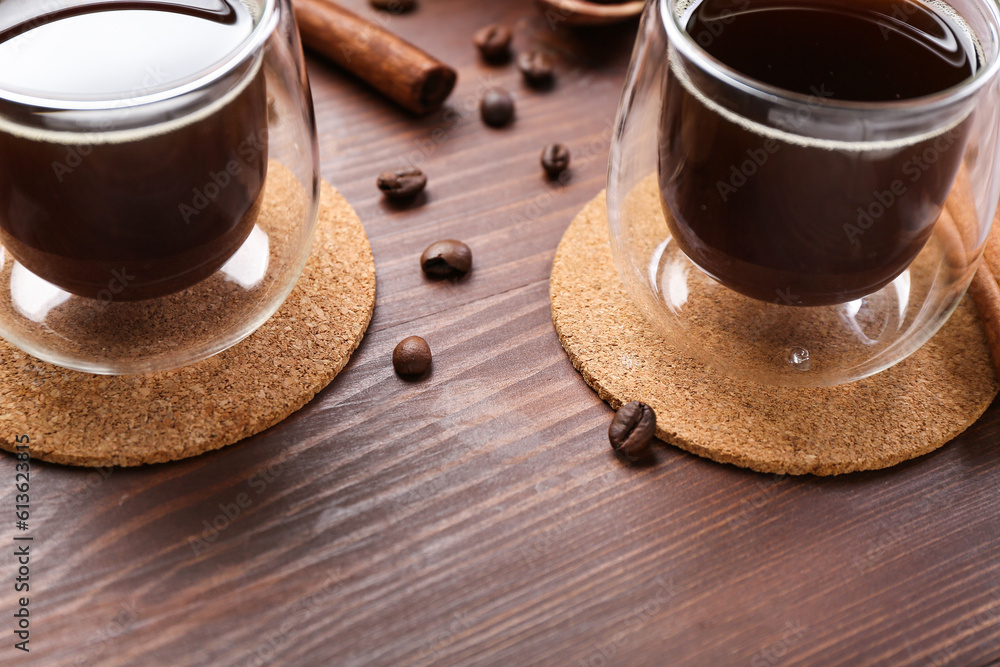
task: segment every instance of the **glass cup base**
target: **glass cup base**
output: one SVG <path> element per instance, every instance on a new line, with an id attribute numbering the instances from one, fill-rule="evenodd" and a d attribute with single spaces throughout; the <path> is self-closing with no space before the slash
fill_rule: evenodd
<path id="1" fill-rule="evenodd" d="M 187 289 L 156 298 L 136 301 L 117 300 L 114 295 L 131 279 L 127 263 L 109 275 L 108 287 L 95 298 L 82 297 L 65 291 L 31 272 L 0 244 L 0 336 L 36 358 L 77 371 L 108 375 L 148 373 L 168 370 L 191 364 L 231 347 L 247 337 L 277 311 L 294 286 L 307 260 L 316 223 L 315 183 L 302 184 L 291 170 L 272 160 L 262 210 L 250 234 L 239 249 L 218 271 Z"/>
<path id="2" fill-rule="evenodd" d="M 951 314 L 968 279 L 966 264 L 949 261 L 947 253 L 954 250 L 946 226 L 940 223 L 917 258 L 888 285 L 869 295 L 845 303 L 813 307 L 797 306 L 794 292 L 777 293 L 771 303 L 734 292 L 707 274 L 688 258 L 670 235 L 656 194 L 655 177 L 649 177 L 628 197 L 622 213 L 634 221 L 645 219 L 650 232 L 645 237 L 662 239 L 649 251 L 645 280 L 652 290 L 626 286 L 648 321 L 671 343 L 722 374 L 746 379 L 757 383 L 784 386 L 830 386 L 861 379 L 889 367 L 916 351 Z"/>

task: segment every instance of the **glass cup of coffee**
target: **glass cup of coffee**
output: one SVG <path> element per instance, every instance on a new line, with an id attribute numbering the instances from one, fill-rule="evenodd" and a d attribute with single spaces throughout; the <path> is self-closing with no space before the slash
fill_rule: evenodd
<path id="1" fill-rule="evenodd" d="M 647 5 L 618 117 L 609 173 L 608 210 L 613 256 L 626 289 L 645 317 L 672 343 L 721 372 L 760 383 L 793 386 L 833 385 L 865 377 L 901 361 L 929 339 L 957 307 L 976 270 L 997 208 L 1000 88 L 997 83 L 1000 15 L 992 0 L 724 0 L 654 0 Z"/>
<path id="2" fill-rule="evenodd" d="M 97 373 L 137 373 L 169 369 L 195 362 L 238 343 L 270 317 L 286 298 L 305 265 L 315 228 L 318 194 L 318 160 L 312 107 L 300 44 L 289 0 L 42 0 L 30 3 L 0 3 L 0 336 L 38 358 L 70 368 Z"/>

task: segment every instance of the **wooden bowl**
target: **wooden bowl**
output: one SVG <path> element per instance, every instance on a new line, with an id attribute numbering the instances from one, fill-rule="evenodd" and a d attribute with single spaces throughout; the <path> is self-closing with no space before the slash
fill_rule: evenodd
<path id="1" fill-rule="evenodd" d="M 644 0 L 638 0 L 608 4 L 583 0 L 537 0 L 538 4 L 542 7 L 553 26 L 563 22 L 569 25 L 604 25 L 624 21 L 639 16 L 643 10 L 645 4 Z"/>

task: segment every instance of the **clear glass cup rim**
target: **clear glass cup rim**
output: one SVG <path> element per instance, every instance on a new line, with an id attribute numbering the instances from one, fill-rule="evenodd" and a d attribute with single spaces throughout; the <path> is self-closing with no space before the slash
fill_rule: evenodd
<path id="1" fill-rule="evenodd" d="M 260 16 L 253 30 L 231 51 L 221 60 L 209 66 L 209 69 L 193 79 L 156 92 L 129 98 L 129 106 L 139 106 L 161 102 L 209 87 L 217 81 L 224 78 L 243 62 L 257 52 L 270 37 L 277 25 L 278 14 L 277 9 L 278 0 L 264 0 Z M 54 97 L 39 97 L 5 89 L 0 85 L 0 99 L 20 106 L 44 110 L 73 111 L 107 111 L 119 108 L 120 99 L 95 100 L 70 100 Z"/>
<path id="2" fill-rule="evenodd" d="M 969 98 L 996 76 L 1000 67 L 1000 5 L 995 0 L 970 0 L 985 9 L 992 20 L 990 27 L 992 37 L 996 46 L 990 62 L 968 79 L 954 86 L 933 94 L 905 100 L 877 102 L 866 102 L 824 99 L 823 106 L 826 111 L 846 111 L 852 114 L 898 114 L 910 112 L 926 113 L 945 108 Z M 718 60 L 705 51 L 683 27 L 678 16 L 671 10 L 671 6 L 677 4 L 676 0 L 653 0 L 659 7 L 660 22 L 667 34 L 671 44 L 706 73 L 725 84 L 766 102 L 773 103 L 777 101 L 793 105 L 814 104 L 814 97 L 767 84 L 747 76 Z"/>

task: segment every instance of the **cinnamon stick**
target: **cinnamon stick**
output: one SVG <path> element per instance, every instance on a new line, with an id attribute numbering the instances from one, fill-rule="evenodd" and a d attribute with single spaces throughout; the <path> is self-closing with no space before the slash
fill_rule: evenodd
<path id="1" fill-rule="evenodd" d="M 293 0 L 293 7 L 304 45 L 325 56 L 356 75 L 402 106 L 418 114 L 428 113 L 439 108 L 454 88 L 457 77 L 455 70 L 380 26 L 368 21 L 345 9 L 332 0 Z"/>

